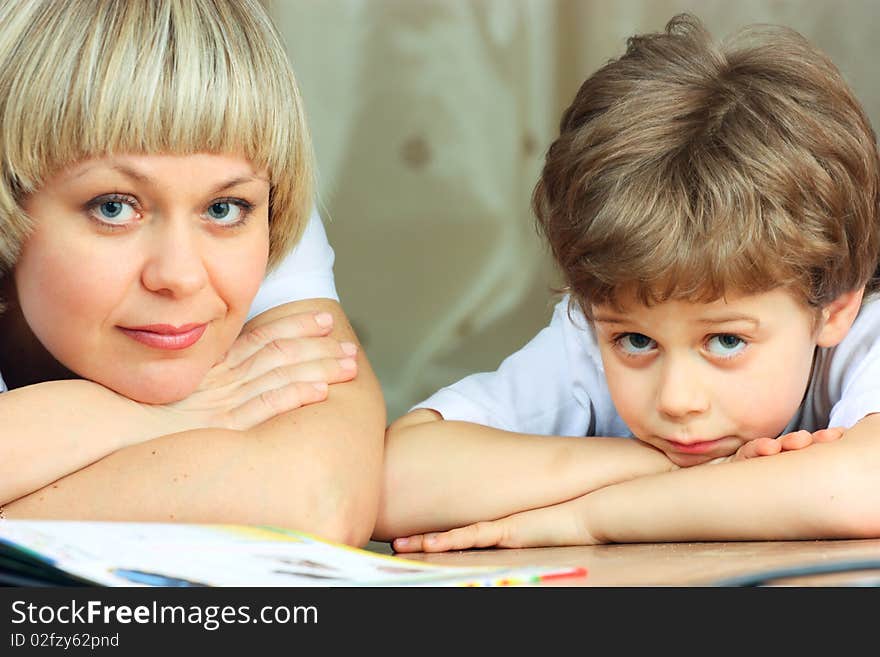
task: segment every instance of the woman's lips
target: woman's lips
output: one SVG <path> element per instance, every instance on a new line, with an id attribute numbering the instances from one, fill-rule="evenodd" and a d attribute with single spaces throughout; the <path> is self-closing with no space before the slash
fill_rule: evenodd
<path id="1" fill-rule="evenodd" d="M 181 350 L 190 347 L 200 339 L 208 324 L 189 324 L 178 327 L 164 324 L 146 326 L 130 327 L 117 327 L 124 333 L 140 343 L 153 348 L 168 350 Z"/>

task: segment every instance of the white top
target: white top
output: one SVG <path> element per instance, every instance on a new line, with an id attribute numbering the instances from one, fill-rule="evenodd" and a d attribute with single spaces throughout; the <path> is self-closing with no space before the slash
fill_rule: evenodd
<path id="1" fill-rule="evenodd" d="M 323 224 L 317 211 L 313 212 L 299 242 L 274 271 L 269 274 L 261 285 L 248 313 L 248 320 L 271 308 L 288 302 L 312 298 L 330 298 L 338 301 L 333 272 L 334 252 L 328 241 Z M 0 372 L 0 393 L 5 392 L 7 388 Z"/>
<path id="2" fill-rule="evenodd" d="M 544 435 L 632 437 L 632 433 L 617 413 L 605 382 L 603 367 L 595 334 L 579 309 L 573 308 L 569 317 L 567 295 L 555 308 L 550 324 L 539 332 L 527 345 L 504 360 L 495 372 L 473 374 L 439 391 L 413 408 L 429 408 L 438 411 L 445 419 L 472 422 L 514 432 Z M 851 427 L 867 414 L 880 411 L 880 299 L 874 298 L 864 304 L 846 338 L 836 347 L 818 349 L 805 400 L 783 433 L 801 429 L 813 431 L 832 426 Z"/>

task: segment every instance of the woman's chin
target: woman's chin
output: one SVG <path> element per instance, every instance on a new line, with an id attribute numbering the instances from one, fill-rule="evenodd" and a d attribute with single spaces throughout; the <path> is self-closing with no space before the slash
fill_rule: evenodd
<path id="1" fill-rule="evenodd" d="M 163 405 L 180 401 L 188 397 L 198 388 L 199 384 L 204 376 L 204 372 L 200 372 L 197 376 L 186 376 L 138 377 L 127 377 L 109 381 L 95 380 L 99 383 L 121 395 L 140 403 L 155 405 Z"/>
<path id="2" fill-rule="evenodd" d="M 139 388 L 131 391 L 121 390 L 114 390 L 117 392 L 137 402 L 152 405 L 162 405 L 169 404 L 180 401 L 184 399 L 194 392 L 194 387 L 183 390 L 177 389 L 143 390 Z"/>

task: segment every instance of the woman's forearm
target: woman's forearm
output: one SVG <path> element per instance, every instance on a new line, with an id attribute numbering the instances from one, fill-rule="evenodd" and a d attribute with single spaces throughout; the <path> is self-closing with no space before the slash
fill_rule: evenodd
<path id="1" fill-rule="evenodd" d="M 290 435 L 283 437 L 267 432 L 245 432 L 212 429 L 196 430 L 167 436 L 125 448 L 6 506 L 8 517 L 107 520 L 126 520 L 271 524 L 313 532 L 335 539 L 347 539 L 343 520 L 356 498 L 348 475 L 355 474 L 341 467 L 339 455 L 329 453 L 324 438 L 342 448 L 339 426 L 326 426 L 328 433 L 310 431 L 313 418 L 303 418 L 289 427 Z M 344 442 L 356 439 L 349 434 Z M 350 538 L 355 543 L 361 536 Z"/>
<path id="2" fill-rule="evenodd" d="M 163 417 L 146 407 L 92 382 L 81 380 L 49 381 L 0 394 L 0 505 L 16 499 L 86 466 L 123 447 L 166 434 L 173 429 Z"/>
<path id="3" fill-rule="evenodd" d="M 278 525 L 303 530 L 351 544 L 365 544 L 372 532 L 378 502 L 385 420 L 384 403 L 379 386 L 363 353 L 359 353 L 357 379 L 331 386 L 327 401 L 286 412 L 247 431 L 202 429 L 165 436 L 116 451 L 97 462 L 5 507 L 9 517 L 210 522 Z M 339 335 L 351 340 L 353 334 L 338 309 Z M 326 309 L 338 308 L 338 304 L 328 301 Z"/>
<path id="4" fill-rule="evenodd" d="M 561 502 L 614 483 L 645 475 L 672 470 L 676 467 L 660 452 L 637 441 L 621 438 L 536 436 L 512 433 L 474 424 L 432 419 L 433 411 L 415 412 L 393 424 L 387 433 L 383 493 L 374 539 L 383 540 L 429 531 L 438 531 Z"/>

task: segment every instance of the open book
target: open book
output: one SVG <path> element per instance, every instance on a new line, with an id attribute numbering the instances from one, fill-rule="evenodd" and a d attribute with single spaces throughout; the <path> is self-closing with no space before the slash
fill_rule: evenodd
<path id="1" fill-rule="evenodd" d="M 299 532 L 264 526 L 115 522 L 0 520 L 0 584 L 16 585 L 179 586 L 346 586 L 495 586 L 532 584 L 551 579 L 586 576 L 583 568 L 535 567 L 470 568 L 439 566 L 336 544 Z"/>

